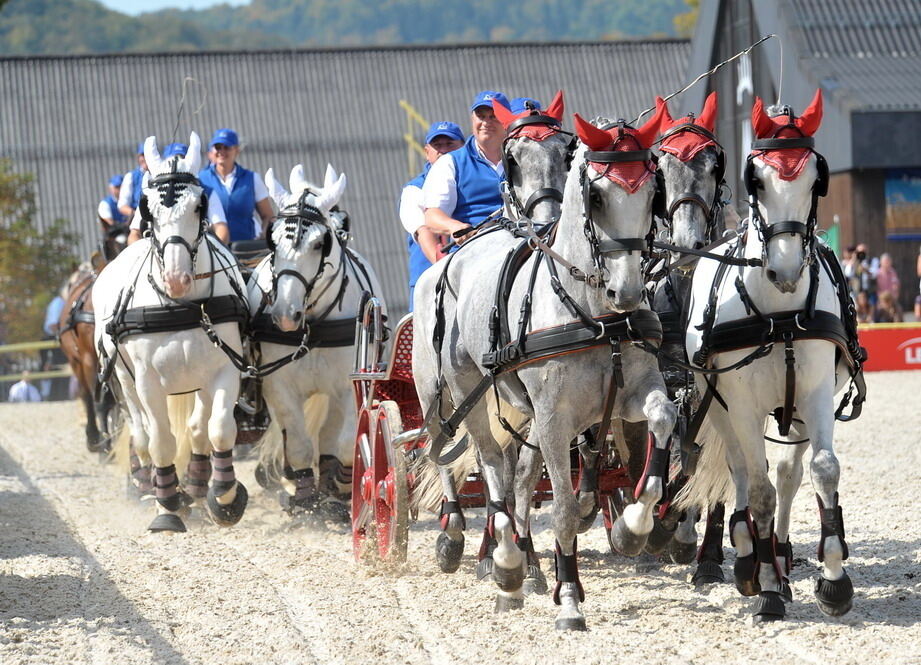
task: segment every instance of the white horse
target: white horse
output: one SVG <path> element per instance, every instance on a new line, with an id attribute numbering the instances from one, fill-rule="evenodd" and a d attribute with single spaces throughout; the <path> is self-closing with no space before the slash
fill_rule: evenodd
<path id="1" fill-rule="evenodd" d="M 569 443 L 580 433 L 604 419 L 610 397 L 613 415 L 632 421 L 647 420 L 651 427 L 650 467 L 637 489 L 638 502 L 629 506 L 613 530 L 626 548 L 641 547 L 652 528 L 652 508 L 663 493 L 662 466 L 676 414 L 667 394 L 654 356 L 628 342 L 622 344 L 614 331 L 599 332 L 599 316 L 610 322 L 635 321 L 638 338 L 650 331 L 640 320 L 655 320 L 643 301 L 642 255 L 650 229 L 653 194 L 656 188 L 647 153 L 659 122 L 658 115 L 638 131 L 620 124 L 610 131 L 598 129 L 576 116 L 577 134 L 588 147 L 579 148 L 565 185 L 562 214 L 551 250 L 557 258 L 531 256 L 513 282 L 505 322 L 516 336 L 524 300 L 533 303 L 525 320 L 530 331 L 570 324 L 576 329 L 592 331 L 589 347 L 564 355 L 533 357 L 498 375 L 496 384 L 500 397 L 532 419 L 529 442 L 540 447 L 554 488 L 553 525 L 557 541 L 557 585 L 553 599 L 563 606 L 555 624 L 561 629 L 585 629 L 585 620 L 579 606 L 584 597 L 577 570 L 575 537 L 581 510 L 572 488 Z M 518 241 L 498 239 L 477 250 L 462 248 L 452 259 L 440 262 L 421 276 L 415 292 L 414 378 L 424 412 L 429 414 L 429 432 L 435 439 L 429 454 L 437 454 L 440 441 L 453 434 L 450 411 L 490 383 L 491 369 L 483 356 L 495 352 L 490 340 L 493 303 L 505 255 Z M 483 401 L 476 402 L 463 420 L 477 449 L 491 500 L 488 509 L 489 531 L 497 537 L 492 578 L 498 583 L 497 611 L 521 607 L 525 558 L 515 543 L 513 521 L 504 502 L 494 499 L 506 496 L 501 449 L 491 434 L 490 416 Z"/>
<path id="2" fill-rule="evenodd" d="M 203 493 L 211 472 L 208 454 L 215 465 L 206 503 L 215 522 L 229 526 L 240 520 L 247 502 L 247 490 L 233 474 L 233 449 L 236 433 L 232 410 L 239 394 L 240 373 L 227 354 L 241 356 L 240 326 L 247 312 L 242 277 L 232 254 L 206 230 L 206 197 L 196 177 L 201 161 L 199 136 L 191 133 L 188 156 L 161 159 L 154 136 L 145 140 L 145 156 L 152 177 L 139 205 L 151 233 L 119 254 L 99 275 L 93 293 L 96 341 L 103 367 L 110 371 L 113 363 L 130 415 L 132 438 L 143 463 L 153 462 L 158 515 L 148 528 L 153 531 L 185 531 L 180 514 L 192 498 L 179 488 L 175 465 L 177 440 L 170 424 L 166 396 L 194 393 L 194 406 L 188 424 L 194 464 L 189 473 Z M 218 348 L 209 335 L 224 347 Z"/>
<path id="3" fill-rule="evenodd" d="M 744 595 L 760 594 L 755 621 L 782 620 L 789 594 L 786 576 L 793 557 L 788 538 L 791 502 L 802 477 L 802 456 L 808 446 L 812 448 L 811 474 L 820 509 L 821 533 L 818 558 L 824 564 L 814 590 L 820 609 L 835 616 L 849 611 L 854 591 L 842 563 L 847 556 L 842 515 L 837 492 L 840 468 L 833 449 L 836 392 L 853 376 L 859 388 L 854 410 L 863 400 L 859 367 L 862 358 L 838 262 L 816 236 L 815 205 L 827 186 L 828 171 L 823 158 L 812 150 L 812 136 L 821 122 L 821 92 L 799 118 L 787 108 L 770 118 L 758 98 L 751 114 L 756 139 L 745 176 L 752 212 L 741 241 L 736 244 L 736 256 L 763 261 L 763 267 L 731 267 L 702 258 L 694 274 L 686 342 L 688 355 L 697 363 L 723 373 L 710 375 L 713 399 L 702 431 L 712 428 L 713 438 L 706 442 L 698 471 L 686 489 L 688 496 L 706 505 L 720 498 L 720 483 L 730 469 L 735 488 L 736 511 L 730 521 L 730 534 L 738 553 L 734 570 L 737 586 Z M 777 419 L 785 445 L 777 467 L 777 492 L 768 477 L 765 453 L 765 420 L 772 413 Z M 697 380 L 701 392 L 708 388 L 705 378 Z"/>
<path id="4" fill-rule="evenodd" d="M 329 500 L 329 489 L 318 486 L 317 473 L 328 486 L 333 479 L 324 477 L 323 466 L 352 468 L 356 415 L 352 384 L 349 378 L 354 359 L 355 320 L 366 294 L 381 297 L 382 290 L 377 276 L 366 260 L 348 247 L 330 214 L 345 190 L 346 178 L 328 165 L 322 189 L 305 181 L 301 164 L 291 170 L 288 192 L 276 179 L 271 169 L 265 174 L 266 185 L 280 212 L 269 234 L 270 255 L 259 263 L 248 283 L 250 308 L 253 318 L 251 336 L 259 346 L 259 366 L 264 376 L 263 393 L 274 423 L 281 429 L 281 438 L 269 438 L 260 453 L 261 464 L 268 469 L 281 468 L 294 486 L 294 495 L 281 495 L 285 510 L 314 512 L 320 517 L 349 521 L 346 504 Z M 319 407 L 309 408 L 305 409 L 309 399 Z"/>

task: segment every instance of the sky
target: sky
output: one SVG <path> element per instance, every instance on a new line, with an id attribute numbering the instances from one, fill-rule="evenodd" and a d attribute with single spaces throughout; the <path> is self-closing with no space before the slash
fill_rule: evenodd
<path id="1" fill-rule="evenodd" d="M 111 9 L 127 14 L 132 15 L 168 8 L 193 9 L 202 9 L 219 4 L 244 5 L 250 0 L 98 0 L 104 5 Z"/>

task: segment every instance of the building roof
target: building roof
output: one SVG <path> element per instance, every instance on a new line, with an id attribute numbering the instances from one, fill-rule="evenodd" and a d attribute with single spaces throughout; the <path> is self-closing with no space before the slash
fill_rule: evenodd
<path id="1" fill-rule="evenodd" d="M 788 0 L 784 3 L 790 25 L 796 35 L 803 64 L 824 88 L 843 96 L 851 110 L 863 111 L 902 110 L 921 111 L 921 69 L 918 64 L 921 53 L 921 9 L 917 0 Z"/>
<path id="2" fill-rule="evenodd" d="M 408 122 L 398 103 L 405 98 L 429 120 L 453 119 L 467 129 L 469 100 L 481 89 L 503 90 L 512 97 L 526 95 L 548 100 L 559 87 L 565 90 L 567 113 L 631 118 L 652 104 L 655 95 L 671 92 L 683 84 L 689 51 L 687 40 L 585 43 L 292 50 L 252 52 L 148 54 L 68 57 L 0 58 L 0 156 L 12 158 L 16 169 L 36 173 L 38 184 L 39 226 L 59 217 L 69 219 L 82 237 L 80 253 L 88 255 L 96 240 L 96 209 L 110 175 L 133 169 L 137 142 L 154 133 L 162 145 L 173 140 L 185 141 L 193 128 L 206 141 L 217 127 L 235 127 L 244 145 L 239 162 L 261 174 L 272 166 L 284 183 L 293 165 L 303 162 L 308 180 L 321 181 L 327 161 L 348 176 L 349 183 L 340 205 L 350 212 L 356 249 L 369 258 L 381 278 L 392 311 L 405 311 L 407 302 L 406 242 L 395 212 L 401 185 L 409 179 L 404 137 Z M 181 118 L 177 118 L 183 78 L 192 77 L 208 91 L 201 108 L 201 90 L 189 85 Z M 409 127 L 420 140 L 425 130 Z"/>

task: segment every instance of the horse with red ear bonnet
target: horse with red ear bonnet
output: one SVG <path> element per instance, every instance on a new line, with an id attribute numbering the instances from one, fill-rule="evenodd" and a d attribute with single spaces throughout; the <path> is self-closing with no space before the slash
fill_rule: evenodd
<path id="1" fill-rule="evenodd" d="M 448 260 L 437 263 L 422 275 L 416 287 L 413 352 L 414 377 L 423 412 L 442 414 L 429 423 L 430 455 L 439 456 L 442 445 L 455 434 L 449 423 L 451 408 L 474 396 L 464 422 L 471 442 L 476 445 L 490 497 L 507 497 L 502 448 L 492 434 L 489 410 L 475 396 L 494 384 L 500 398 L 531 419 L 528 442 L 539 447 L 553 486 L 553 525 L 557 543 L 555 601 L 562 606 L 555 625 L 561 629 L 586 629 L 580 604 L 585 597 L 578 576 L 575 539 L 581 518 L 579 500 L 573 492 L 569 443 L 588 428 L 604 420 L 611 391 L 598 388 L 616 386 L 616 400 L 610 400 L 612 417 L 650 423 L 650 463 L 635 492 L 637 499 L 612 528 L 613 538 L 626 550 L 640 551 L 652 527 L 652 512 L 662 493 L 668 445 L 676 414 L 653 355 L 629 342 L 627 331 L 654 341 L 662 332 L 643 298 L 643 265 L 651 241 L 654 168 L 649 151 L 660 121 L 658 114 L 640 129 L 621 122 L 609 129 L 598 128 L 576 115 L 576 132 L 585 144 L 576 151 L 565 184 L 560 218 L 549 246 L 535 236 L 522 240 L 499 230 L 478 234 Z M 523 607 L 524 558 L 505 502 L 489 505 L 488 529 L 496 538 L 492 576 L 499 587 L 496 608 L 501 611 Z M 565 325 L 587 333 L 600 344 L 536 357 L 527 356 L 531 332 Z M 524 242 L 535 248 L 507 283 L 503 279 L 506 256 Z M 526 339 L 519 349 L 514 339 Z M 502 329 L 513 334 L 508 342 Z"/>
<path id="2" fill-rule="evenodd" d="M 824 565 L 815 585 L 815 598 L 822 612 L 838 617 L 851 609 L 854 588 L 842 564 L 848 555 L 838 491 L 840 466 L 832 445 L 835 420 L 852 420 L 858 416 L 865 395 L 861 366 L 865 356 L 857 340 L 856 323 L 840 263 L 816 235 L 816 208 L 828 177 L 823 157 L 815 151 L 812 136 L 820 125 L 822 108 L 821 92 L 798 118 L 788 107 L 772 116 L 765 113 L 761 99 L 756 100 L 751 116 L 755 137 L 745 176 L 752 214 L 730 254 L 750 262 L 737 270 L 710 259 L 701 259 L 694 273 L 686 338 L 687 353 L 697 366 L 722 372 L 706 381 L 699 375 L 697 382 L 701 394 L 710 389 L 722 396 L 706 412 L 699 440 L 704 448 L 697 472 L 684 490 L 686 499 L 678 503 L 704 505 L 723 498 L 724 488 L 734 484 L 736 512 L 730 518 L 730 532 L 738 552 L 734 569 L 737 588 L 745 595 L 760 595 L 754 611 L 755 621 L 782 620 L 791 597 L 787 577 L 794 555 L 788 538 L 791 503 L 802 474 L 802 455 L 812 447 L 811 477 L 819 505 L 821 528 L 818 559 Z M 767 416 L 775 417 L 782 444 L 777 470 L 777 491 L 768 476 L 765 454 L 765 429 Z M 850 381 L 852 386 L 836 408 L 834 395 Z M 849 403 L 853 407 L 850 414 L 843 413 Z"/>

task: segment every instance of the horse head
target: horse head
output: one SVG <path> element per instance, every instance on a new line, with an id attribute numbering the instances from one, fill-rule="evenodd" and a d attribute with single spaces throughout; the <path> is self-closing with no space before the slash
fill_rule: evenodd
<path id="1" fill-rule="evenodd" d="M 722 230 L 720 215 L 720 193 L 725 167 L 724 152 L 713 134 L 716 117 L 717 95 L 714 91 L 708 96 L 699 117 L 691 113 L 676 120 L 672 119 L 665 101 L 657 97 L 656 106 L 661 112 L 662 120 L 659 130 L 662 135 L 659 140 L 661 153 L 658 160 L 658 169 L 661 174 L 662 206 L 656 213 L 665 223 L 670 243 L 683 248 L 699 249 L 715 239 Z"/>
<path id="2" fill-rule="evenodd" d="M 826 195 L 828 180 L 828 171 L 824 158 L 813 150 L 813 136 L 819 127 L 822 117 L 822 95 L 819 89 L 808 108 L 799 116 L 795 116 L 791 107 L 773 108 L 767 113 L 760 98 L 756 98 L 752 111 L 752 124 L 755 136 L 743 178 L 750 198 L 752 224 L 763 242 L 763 255 L 765 275 L 781 293 L 790 293 L 796 290 L 804 268 L 811 258 L 815 238 L 817 197 Z"/>
<path id="3" fill-rule="evenodd" d="M 640 128 L 634 128 L 622 121 L 611 123 L 601 120 L 598 127 L 575 114 L 576 133 L 584 145 L 576 156 L 567 187 L 567 192 L 572 192 L 575 174 L 578 169 L 578 193 L 586 236 L 589 242 L 596 271 L 604 285 L 607 304 L 617 312 L 631 311 L 640 306 L 644 294 L 643 259 L 647 256 L 651 239 L 653 202 L 657 186 L 650 148 L 657 134 L 661 111 L 657 111 L 654 117 Z"/>
<path id="4" fill-rule="evenodd" d="M 186 156 L 176 155 L 161 159 L 155 136 L 147 137 L 144 146 L 145 157 L 150 173 L 150 181 L 143 191 L 139 206 L 141 217 L 151 231 L 151 240 L 160 268 L 166 294 L 173 298 L 184 298 L 191 289 L 194 278 L 193 274 L 196 254 L 204 235 L 206 223 L 207 197 L 197 178 L 201 162 L 199 136 L 192 131 Z"/>
<path id="5" fill-rule="evenodd" d="M 511 214 L 517 217 L 531 219 L 536 225 L 543 225 L 559 219 L 563 197 L 562 193 L 574 147 L 574 142 L 570 134 L 560 129 L 564 110 L 563 92 L 559 90 L 545 112 L 529 108 L 516 115 L 501 103 L 494 101 L 493 105 L 496 116 L 506 129 L 502 155 L 508 186 L 506 198 Z"/>
<path id="6" fill-rule="evenodd" d="M 324 184 L 322 188 L 308 182 L 303 176 L 303 167 L 299 164 L 293 168 L 289 180 L 290 192 L 276 180 L 273 170 L 269 169 L 265 176 L 266 185 L 280 212 L 267 237 L 272 254 L 272 302 L 269 311 L 275 326 L 284 331 L 300 330 L 319 296 L 311 297 L 317 284 L 325 274 L 338 272 L 341 259 L 332 249 L 336 241 L 335 224 L 329 213 L 340 199 L 346 185 L 346 175 L 336 173 L 332 166 L 327 166 Z"/>

